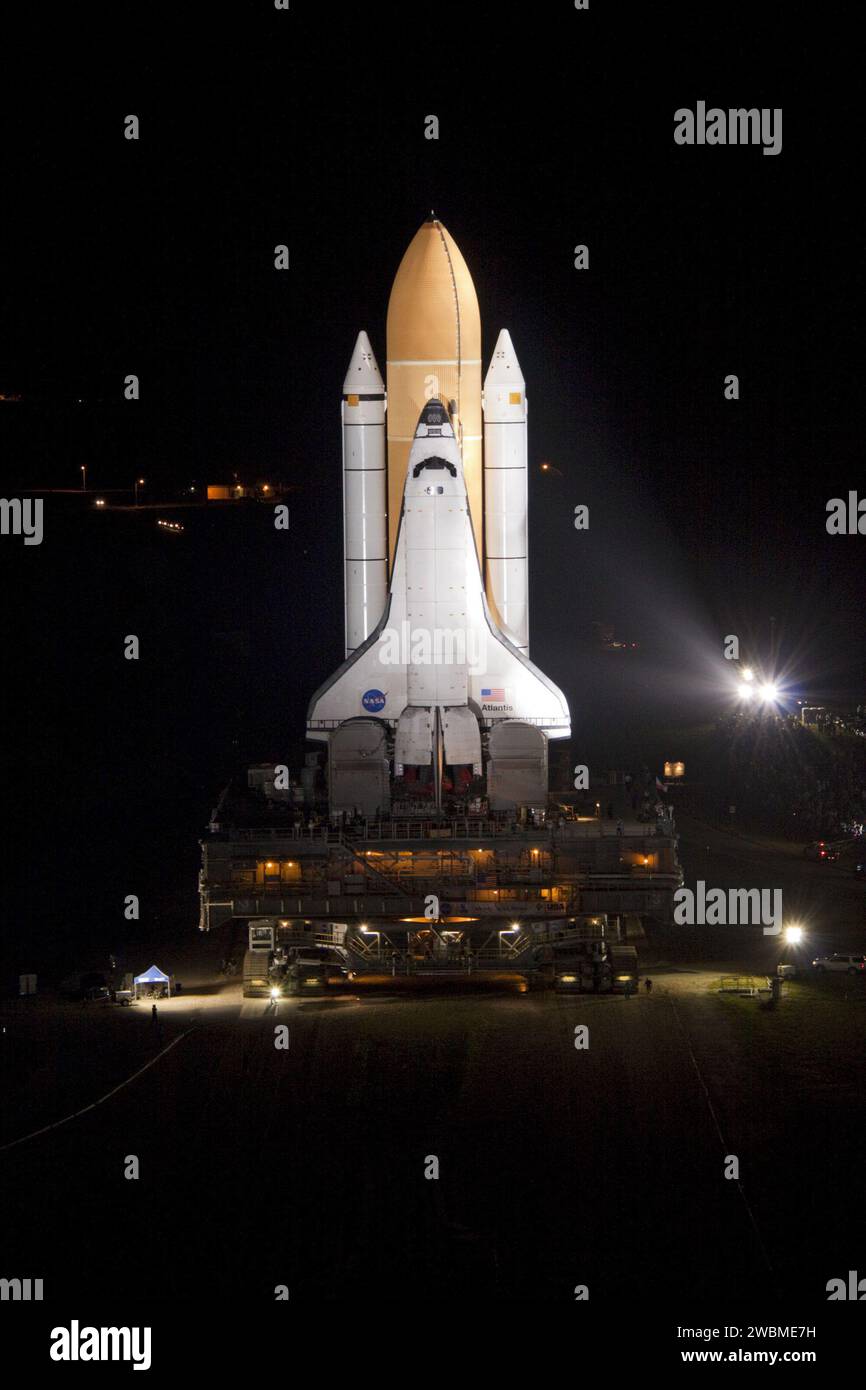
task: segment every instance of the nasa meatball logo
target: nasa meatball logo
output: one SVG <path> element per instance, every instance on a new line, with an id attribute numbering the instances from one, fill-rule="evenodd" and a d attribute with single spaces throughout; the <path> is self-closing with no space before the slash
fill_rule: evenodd
<path id="1" fill-rule="evenodd" d="M 383 692 L 373 689 L 365 692 L 362 696 L 362 705 L 367 712 L 374 713 L 378 713 L 384 708 L 386 701 L 386 696 Z"/>

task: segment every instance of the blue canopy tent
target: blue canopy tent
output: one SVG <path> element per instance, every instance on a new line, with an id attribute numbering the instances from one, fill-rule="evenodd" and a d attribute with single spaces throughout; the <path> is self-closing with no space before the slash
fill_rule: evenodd
<path id="1" fill-rule="evenodd" d="M 168 997 L 171 997 L 171 979 L 154 964 L 146 971 L 134 978 L 134 986 L 135 998 L 138 999 L 138 990 L 140 985 L 164 984 L 167 988 Z"/>

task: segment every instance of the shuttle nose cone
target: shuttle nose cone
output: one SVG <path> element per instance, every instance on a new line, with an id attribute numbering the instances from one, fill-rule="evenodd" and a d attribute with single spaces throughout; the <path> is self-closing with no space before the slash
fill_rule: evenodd
<path id="1" fill-rule="evenodd" d="M 431 427 L 439 429 L 446 423 L 450 423 L 448 413 L 442 401 L 434 397 L 425 405 L 420 414 L 418 424 L 416 428 L 416 437 L 421 430 L 425 431 Z"/>
<path id="2" fill-rule="evenodd" d="M 414 434 L 414 440 L 431 438 L 455 440 L 455 436 L 451 416 L 445 404 L 440 400 L 433 398 L 422 408 Z"/>

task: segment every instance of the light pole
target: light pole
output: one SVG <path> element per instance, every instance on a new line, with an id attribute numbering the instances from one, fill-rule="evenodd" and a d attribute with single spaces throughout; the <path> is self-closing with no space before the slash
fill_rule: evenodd
<path id="1" fill-rule="evenodd" d="M 81 465 L 80 469 L 82 477 L 82 482 L 81 484 L 82 490 L 86 490 L 86 465 Z"/>
<path id="2" fill-rule="evenodd" d="M 143 478 L 135 478 L 134 487 L 135 506 L 139 506 L 138 497 L 138 490 L 141 485 L 144 485 L 145 481 Z"/>

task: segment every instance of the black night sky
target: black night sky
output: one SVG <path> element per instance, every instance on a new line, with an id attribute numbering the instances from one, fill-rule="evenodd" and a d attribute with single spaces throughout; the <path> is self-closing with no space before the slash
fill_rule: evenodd
<path id="1" fill-rule="evenodd" d="M 532 656 L 570 698 L 576 756 L 615 759 L 651 745 L 655 728 L 710 716 L 723 635 L 732 631 L 764 658 L 774 617 L 779 663 L 810 698 L 858 702 L 864 693 L 863 538 L 827 536 L 825 504 L 862 482 L 858 293 L 862 286 L 861 224 L 855 219 L 859 121 L 853 86 L 834 89 L 797 6 L 674 8 L 546 5 L 542 15 L 486 7 L 466 34 L 466 6 L 436 6 L 434 23 L 395 5 L 326 14 L 298 2 L 287 16 L 262 6 L 182 55 L 174 44 L 81 47 L 74 61 L 57 45 L 4 56 L 0 394 L 0 445 L 4 496 L 78 486 L 85 464 L 90 498 L 46 492 L 43 545 L 2 537 L 6 657 L 6 809 L 25 846 L 6 882 L 22 891 L 8 910 L 41 924 L 52 943 L 110 943 L 120 896 L 137 890 L 149 901 L 149 924 L 196 925 L 197 840 L 226 776 L 250 760 L 300 757 L 306 700 L 342 655 L 340 388 L 358 329 L 365 328 L 384 367 L 387 294 L 404 249 L 432 207 L 454 236 L 472 272 L 481 308 L 485 367 L 500 327 L 509 328 L 526 378 L 530 411 Z M 172 510 L 184 533 L 159 533 L 156 510 L 93 512 L 96 494 L 128 505 L 133 477 L 147 478 L 141 501 L 170 505 L 184 489 L 233 479 L 288 484 L 292 531 L 275 533 L 266 507 Z M 676 147 L 672 113 L 694 103 L 784 108 L 784 149 Z M 602 659 L 591 639 L 597 621 L 641 644 L 628 668 Z M 141 636 L 142 661 L 122 660 L 124 634 Z M 140 375 L 142 400 L 123 400 L 126 373 Z M 291 270 L 273 270 L 273 246 L 290 245 Z M 590 505 L 590 532 L 574 532 L 575 504 Z M 140 116 L 141 140 L 122 138 L 127 113 Z M 739 375 L 741 400 L 724 400 L 726 374 Z M 590 270 L 572 268 L 576 244 L 589 245 Z M 439 142 L 423 139 L 426 114 L 440 117 Z"/>

